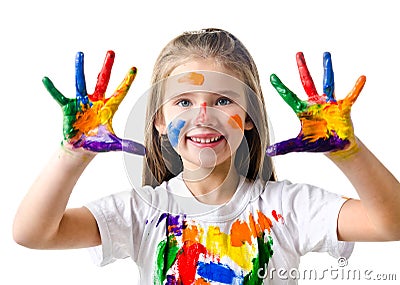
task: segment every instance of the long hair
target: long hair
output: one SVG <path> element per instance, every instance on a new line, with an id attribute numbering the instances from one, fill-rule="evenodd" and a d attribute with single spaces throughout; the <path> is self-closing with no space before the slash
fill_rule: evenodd
<path id="1" fill-rule="evenodd" d="M 155 86 L 170 75 L 175 68 L 189 61 L 196 59 L 212 59 L 238 76 L 254 92 L 255 96 L 247 96 L 248 114 L 248 119 L 252 120 L 254 127 L 250 130 L 245 130 L 243 140 L 237 151 L 235 158 L 235 167 L 240 174 L 251 180 L 259 179 L 275 181 L 276 175 L 271 158 L 266 155 L 266 148 L 269 143 L 268 123 L 266 110 L 256 65 L 249 52 L 239 40 L 229 32 L 219 29 L 210 28 L 197 31 L 184 33 L 175 38 L 166 45 L 159 55 L 155 63 L 151 83 Z M 170 144 L 167 138 L 159 134 L 155 126 L 155 121 L 163 117 L 161 107 L 163 98 L 162 89 L 156 86 L 149 96 L 146 113 L 145 137 L 146 157 L 144 161 L 143 178 L 143 185 L 157 186 L 161 183 L 170 179 L 183 170 L 182 161 Z"/>

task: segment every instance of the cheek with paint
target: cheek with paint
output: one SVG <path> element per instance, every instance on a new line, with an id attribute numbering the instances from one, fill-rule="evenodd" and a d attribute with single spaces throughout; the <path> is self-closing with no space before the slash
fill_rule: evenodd
<path id="1" fill-rule="evenodd" d="M 237 114 L 234 115 L 229 117 L 227 122 L 230 129 L 228 137 L 230 148 L 231 146 L 231 151 L 235 152 L 241 143 L 244 136 L 244 128 L 242 118 Z"/>
<path id="2" fill-rule="evenodd" d="M 180 133 L 186 122 L 183 120 L 179 119 L 169 123 L 167 130 L 169 140 L 171 144 L 174 148 L 178 146 Z"/>
<path id="3" fill-rule="evenodd" d="M 234 129 L 240 129 L 242 131 L 244 130 L 243 123 L 241 117 L 237 114 L 236 114 L 232 116 L 228 119 L 228 124 Z"/>

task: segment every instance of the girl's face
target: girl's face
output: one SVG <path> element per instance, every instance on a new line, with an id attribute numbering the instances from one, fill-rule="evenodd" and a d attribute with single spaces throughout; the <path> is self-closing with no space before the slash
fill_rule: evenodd
<path id="1" fill-rule="evenodd" d="M 156 122 L 156 126 L 160 134 L 167 134 L 171 144 L 181 157 L 185 169 L 193 170 L 201 168 L 212 168 L 234 158 L 234 155 L 242 140 L 244 131 L 252 128 L 253 126 L 250 120 L 246 120 L 246 101 L 240 88 L 232 88 L 233 84 L 237 86 L 239 81 L 231 76 L 238 78 L 231 72 L 218 64 L 213 60 L 194 60 L 179 66 L 171 73 L 170 78 L 176 78 L 178 89 L 180 83 L 190 81 L 194 86 L 183 92 L 179 92 L 175 95 L 167 97 L 162 107 L 164 122 Z M 204 82 L 213 82 L 214 88 L 204 90 L 194 88 Z M 205 71 L 206 77 L 196 71 Z M 175 92 L 166 89 L 166 94 Z"/>

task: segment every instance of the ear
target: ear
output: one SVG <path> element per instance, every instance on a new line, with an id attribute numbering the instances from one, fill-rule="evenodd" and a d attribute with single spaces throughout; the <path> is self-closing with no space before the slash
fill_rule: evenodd
<path id="1" fill-rule="evenodd" d="M 163 116 L 157 115 L 156 116 L 154 123 L 155 127 L 160 135 L 166 135 L 167 133 L 167 128 L 165 124 L 165 120 L 164 120 Z"/>
<path id="2" fill-rule="evenodd" d="M 244 130 L 248 130 L 246 131 L 253 129 L 254 127 L 253 121 L 248 117 L 250 116 L 246 116 L 245 122 L 244 125 Z"/>

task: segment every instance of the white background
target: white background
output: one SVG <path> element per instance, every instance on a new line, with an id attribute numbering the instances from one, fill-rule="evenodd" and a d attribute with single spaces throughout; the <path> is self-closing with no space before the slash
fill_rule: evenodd
<path id="1" fill-rule="evenodd" d="M 274 72 L 300 97 L 304 97 L 295 62 L 295 52 L 303 51 L 319 92 L 322 86 L 322 55 L 325 50 L 332 53 L 337 99 L 343 98 L 352 87 L 359 75 L 367 75 L 367 83 L 352 111 L 356 133 L 397 178 L 400 174 L 398 129 L 399 99 L 399 49 L 398 31 L 400 23 L 396 1 L 188 1 L 81 1 L 31 1 L 2 1 L 0 5 L 0 97 L 2 106 L 0 144 L 2 170 L 1 174 L 0 225 L 0 284 L 135 284 L 138 278 L 136 266 L 129 259 L 101 268 L 94 266 L 85 250 L 53 251 L 39 251 L 27 249 L 14 244 L 11 232 L 12 222 L 17 206 L 42 167 L 59 145 L 62 135 L 62 114 L 58 105 L 46 91 L 41 82 L 42 76 L 49 76 L 60 90 L 67 96 L 74 97 L 74 58 L 77 51 L 84 51 L 88 92 L 92 91 L 107 50 L 111 49 L 117 52 L 109 92 L 113 91 L 131 65 L 138 66 L 138 75 L 127 97 L 114 118 L 114 127 L 117 135 L 122 135 L 131 106 L 149 85 L 151 70 L 158 53 L 169 40 L 184 31 L 210 27 L 219 27 L 232 32 L 247 46 L 258 65 L 269 114 L 277 141 L 294 137 L 300 131 L 297 118 L 269 84 L 269 75 Z M 290 154 L 276 159 L 276 166 L 279 178 L 299 182 L 307 182 L 350 197 L 358 196 L 341 172 L 321 154 Z M 80 206 L 86 202 L 114 192 L 130 188 L 121 153 L 100 154 L 88 168 L 79 182 L 70 200 L 70 206 Z M 358 243 L 347 267 L 354 269 L 371 270 L 377 273 L 395 273 L 400 280 L 400 272 L 397 260 L 400 255 L 400 242 L 382 243 Z M 302 259 L 301 269 L 324 269 L 337 268 L 336 261 L 326 254 L 309 254 Z M 324 279 L 323 284 L 340 284 L 344 281 Z M 398 282 L 382 281 L 367 284 L 394 284 Z M 301 281 L 300 284 L 316 284 L 316 281 Z"/>

